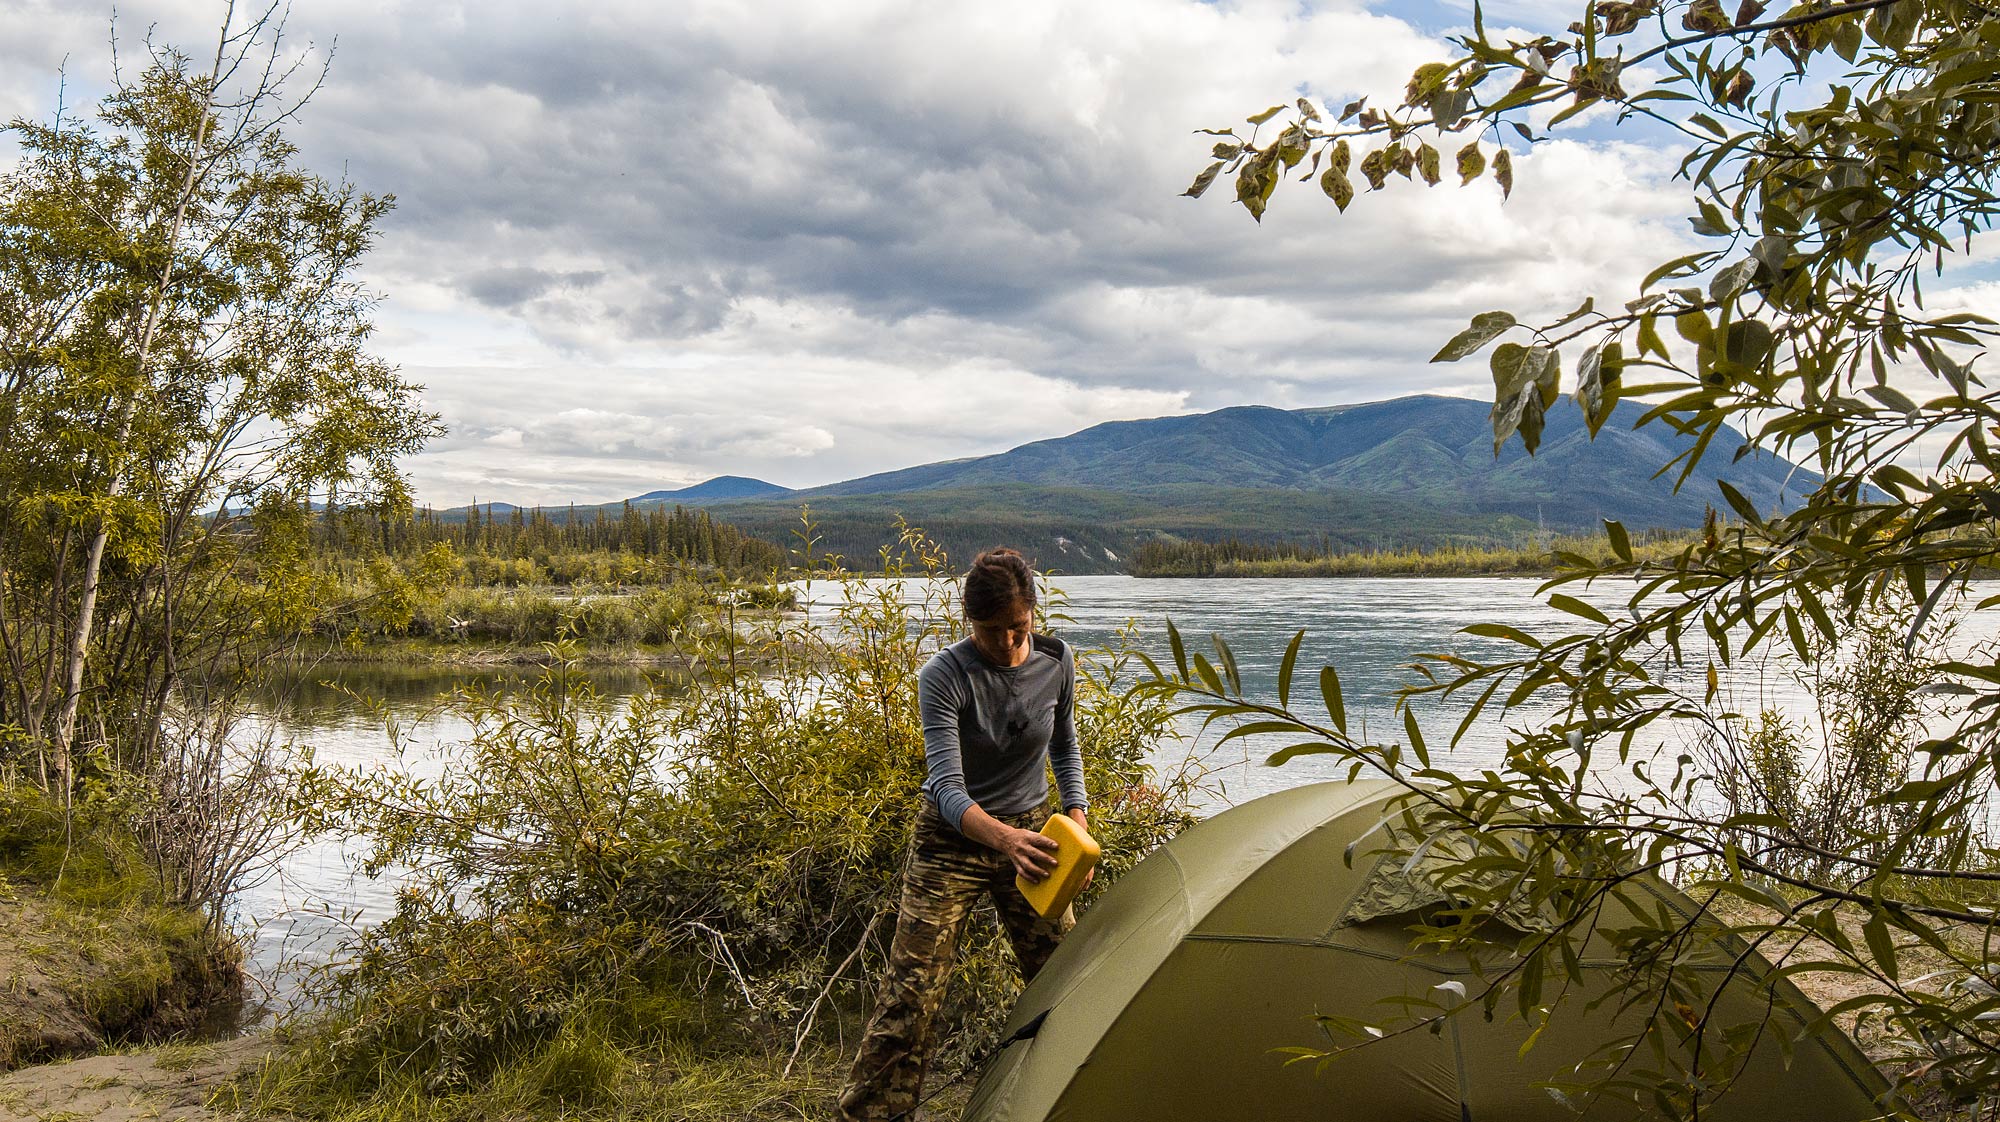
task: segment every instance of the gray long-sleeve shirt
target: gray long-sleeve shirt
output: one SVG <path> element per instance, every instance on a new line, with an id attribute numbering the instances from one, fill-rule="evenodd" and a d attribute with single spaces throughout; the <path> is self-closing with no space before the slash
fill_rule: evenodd
<path id="1" fill-rule="evenodd" d="M 980 655 L 970 638 L 943 649 L 920 669 L 918 691 L 928 774 L 922 788 L 943 819 L 962 831 L 962 816 L 975 802 L 990 814 L 1020 814 L 1039 808 L 1047 797 L 1046 767 L 1052 764 L 1065 810 L 1088 807 L 1073 716 L 1074 664 L 1070 647 L 1054 637 L 1034 635 L 1028 659 L 1018 667 L 999 667 Z"/>

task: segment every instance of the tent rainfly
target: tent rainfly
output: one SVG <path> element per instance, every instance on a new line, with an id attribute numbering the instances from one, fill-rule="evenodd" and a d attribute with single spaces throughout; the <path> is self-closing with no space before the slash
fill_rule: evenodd
<path id="1" fill-rule="evenodd" d="M 1283 1065 L 1282 1046 L 1329 1046 L 1313 1015 L 1338 1015 L 1389 1027 L 1408 1014 L 1399 999 L 1438 1000 L 1437 986 L 1457 977 L 1476 985 L 1466 958 L 1410 950 L 1412 912 L 1394 910 L 1395 892 L 1382 889 L 1403 874 L 1405 861 L 1357 845 L 1351 867 L 1344 850 L 1383 820 L 1402 790 L 1387 781 L 1314 784 L 1270 795 L 1202 821 L 1146 858 L 1093 905 L 1023 994 L 1002 1037 L 1020 1035 L 988 1065 L 963 1116 L 964 1122 L 1109 1122 L 1126 1119 L 1250 1122 L 1564 1122 L 1641 1117 L 1631 1099 L 1608 1095 L 1567 1106 L 1537 1084 L 1573 1069 L 1611 1038 L 1612 1002 L 1586 1013 L 1588 997 L 1605 989 L 1617 961 L 1584 948 L 1584 979 L 1524 1055 L 1527 1028 L 1505 1003 L 1490 1022 L 1474 1007 L 1437 1032 L 1393 1033 L 1337 1058 L 1320 1073 L 1312 1062 Z M 1714 1122 L 1812 1119 L 1823 1122 L 1880 1118 L 1886 1084 L 1849 1038 L 1830 1030 L 1785 1049 L 1780 1035 L 1796 1036 L 1818 1011 L 1788 980 L 1756 985 L 1773 967 L 1754 953 L 1716 1001 L 1720 1024 L 1770 1020 L 1739 1079 L 1700 1114 Z M 1693 901 L 1655 877 L 1630 881 L 1631 890 L 1693 917 Z M 1723 975 L 1730 962 L 1718 952 L 1713 962 L 1693 967 Z"/>

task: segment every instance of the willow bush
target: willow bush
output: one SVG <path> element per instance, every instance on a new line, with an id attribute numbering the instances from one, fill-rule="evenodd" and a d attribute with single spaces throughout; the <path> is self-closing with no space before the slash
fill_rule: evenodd
<path id="1" fill-rule="evenodd" d="M 900 863 L 918 804 L 923 742 L 914 696 L 917 671 L 934 650 L 960 636 L 955 586 L 935 545 L 908 529 L 882 560 L 915 588 L 841 579 L 831 614 L 769 634 L 743 626 L 741 603 L 757 594 L 718 589 L 714 605 L 676 636 L 692 671 L 620 706 L 607 704 L 570 663 L 558 660 L 532 688 L 508 695 L 463 690 L 450 701 L 474 727 L 435 779 L 400 771 L 310 766 L 299 778 L 297 806 L 315 829 L 367 839 L 366 872 L 403 878 L 396 912 L 316 980 L 319 1013 L 296 1028 L 301 1046 L 267 1085 L 265 1105 L 309 1114 L 365 1112 L 392 1101 L 470 1115 L 495 1108 L 494 1095 L 528 1094 L 582 1107 L 630 1093 L 662 1055 L 742 1058 L 765 1077 L 805 1079 L 851 1049 L 893 928 Z M 1093 893 L 1191 820 L 1192 769 L 1156 776 L 1147 759 L 1175 733 L 1167 705 L 1126 689 L 1133 667 L 1128 635 L 1117 647 L 1080 656 L 1078 699 L 1095 831 L 1111 856 Z M 946 1069 L 981 1054 L 1012 1001 L 1014 968 L 995 931 L 968 944 L 943 1014 Z"/>
<path id="2" fill-rule="evenodd" d="M 2000 558 L 2000 397 L 1985 380 L 1996 320 L 1935 297 L 1938 274 L 1988 263 L 2000 198 L 2000 22 L 1989 5 L 1965 0 L 1809 0 L 1772 9 L 1761 0 L 1602 0 L 1544 31 L 1486 24 L 1480 8 L 1393 101 L 1276 105 L 1214 135 L 1213 161 L 1188 191 L 1196 196 L 1230 170 L 1239 202 L 1256 218 L 1299 168 L 1342 210 L 1456 172 L 1462 184 L 1514 189 L 1514 158 L 1570 129 L 1649 130 L 1677 150 L 1696 250 L 1658 264 L 1633 292 L 1592 294 L 1563 317 L 1481 312 L 1433 360 L 1489 359 L 1495 452 L 1516 437 L 1532 455 L 1565 388 L 1594 434 L 1626 397 L 1646 404 L 1641 424 L 1672 440 L 1659 474 L 1684 486 L 1729 429 L 1818 476 L 1791 509 L 1762 510 L 1725 482 L 1718 494 L 1737 522 L 1661 557 L 1640 555 L 1623 525 L 1606 523 L 1604 551 L 1568 556 L 1541 594 L 1569 623 L 1532 632 L 1501 619 L 1466 629 L 1502 650 L 1419 653 L 1409 702 L 1450 698 L 1510 721 L 1503 763 L 1474 775 L 1432 756 L 1413 718 L 1394 743 L 1350 733 L 1337 673 L 1324 670 L 1318 704 L 1292 704 L 1293 646 L 1275 694 L 1246 697 L 1225 648 L 1215 664 L 1182 651 L 1160 681 L 1209 715 L 1294 740 L 1278 757 L 1323 751 L 1410 786 L 1412 802 L 1396 836 L 1434 854 L 1435 885 L 1457 904 L 1428 938 L 1500 963 L 1467 1008 L 1539 1024 L 1578 1012 L 1567 992 L 1585 943 L 1621 959 L 1619 999 L 1638 1011 L 1587 1066 L 1548 1074 L 1554 1091 L 1626 1099 L 1655 1116 L 1697 1118 L 1728 1089 L 1753 1044 L 1787 1047 L 1845 1014 L 1883 1031 L 1899 1086 L 1882 1108 L 1905 1117 L 1926 1097 L 1986 1113 L 2000 1100 L 2000 964 L 1993 952 L 1996 849 L 1979 824 L 2000 775 L 2000 660 L 1991 646 L 1958 653 L 1924 646 L 1926 624 L 1962 601 L 1972 621 L 2000 604 L 1966 590 Z M 1819 792 L 1733 811 L 1714 791 L 1747 776 L 1680 749 L 1695 737 L 1742 721 L 1717 689 L 1723 672 L 1747 659 L 1784 651 L 1804 665 L 1884 611 L 1896 613 L 1903 668 L 1950 705 L 1900 749 L 1870 757 L 1832 838 L 1815 833 Z M 1706 1012 L 1713 985 L 1694 964 L 1747 945 L 1790 960 L 1755 986 L 1793 972 L 1829 975 L 1850 994 L 1798 1033 L 1776 1023 L 1728 1024 Z M 1597 923 L 1597 903 L 1653 872 L 1679 880 L 1703 906 L 1693 919 L 1661 914 L 1614 932 Z M 1770 777 L 1787 782 L 1787 762 L 1847 751 L 1841 729 L 1794 754 L 1779 727 L 1757 748 Z M 1495 942 L 1486 922 L 1526 907 L 1556 918 L 1549 935 Z"/>

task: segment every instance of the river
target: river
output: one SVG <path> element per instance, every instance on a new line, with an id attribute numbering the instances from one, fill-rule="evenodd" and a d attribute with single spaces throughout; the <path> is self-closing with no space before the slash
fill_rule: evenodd
<path id="1" fill-rule="evenodd" d="M 1376 730 L 1382 739 L 1403 739 L 1392 697 L 1411 677 L 1406 667 L 1417 652 L 1453 651 L 1477 657 L 1520 649 L 1505 641 L 1460 635 L 1473 622 L 1504 620 L 1531 633 L 1563 634 L 1582 622 L 1535 600 L 1537 580 L 1525 578 L 1147 579 L 1110 575 L 1058 577 L 1064 597 L 1053 631 L 1083 650 L 1114 643 L 1121 629 L 1136 623 L 1141 647 L 1166 659 L 1165 621 L 1171 618 L 1192 649 L 1206 649 L 1211 633 L 1227 637 L 1249 694 L 1275 696 L 1278 665 L 1294 631 L 1305 627 L 1293 700 L 1302 713 L 1317 711 L 1317 672 L 1324 663 L 1337 666 L 1348 700 L 1350 727 Z M 462 720 L 438 708 L 436 699 L 457 683 L 475 679 L 501 688 L 533 679 L 533 670 L 448 671 L 339 664 L 291 678 L 259 718 L 291 744 L 310 745 L 322 762 L 416 769 L 434 768 L 468 732 Z M 274 875 L 239 898 L 239 920 L 253 931 L 252 973 L 272 985 L 276 1005 L 286 1002 L 301 966 L 324 960 L 352 930 L 384 919 L 393 909 L 395 878 L 358 878 L 349 866 L 358 846 L 327 838 L 288 855 Z M 1262 763 L 1272 744 L 1237 741 L 1218 751 L 1187 721 L 1187 744 L 1162 746 L 1163 766 L 1195 753 L 1209 774 L 1208 812 L 1294 785 L 1336 777 L 1346 770 L 1328 757 L 1304 757 L 1275 768 Z M 1811 701 L 1782 669 L 1759 660 L 1739 662 L 1722 680 L 1723 694 L 1740 713 L 1778 707 L 1805 716 Z M 1477 769 L 1494 764 L 1506 739 L 1502 722 L 1484 719 L 1452 755 L 1442 753 L 1464 707 L 1421 707 L 1420 722 L 1442 767 Z M 648 686 L 646 674 L 613 669 L 590 675 L 611 706 Z M 2000 613 L 1977 613 L 1961 627 L 1955 647 L 1993 639 Z M 805 606 L 812 619 L 825 618 L 839 587 L 818 581 Z M 1588 597 L 1609 611 L 1621 607 L 1623 587 Z M 396 752 L 385 730 L 391 718 L 399 725 L 406 751 Z M 1700 695 L 1692 670 L 1680 684 Z M 1512 724 L 1533 716 L 1516 712 Z"/>

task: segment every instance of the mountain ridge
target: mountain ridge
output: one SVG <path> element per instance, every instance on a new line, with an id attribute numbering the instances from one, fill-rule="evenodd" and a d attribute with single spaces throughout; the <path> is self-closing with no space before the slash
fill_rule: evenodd
<path id="1" fill-rule="evenodd" d="M 766 540 L 789 541 L 800 526 L 800 506 L 810 504 L 831 549 L 852 558 L 872 558 L 899 515 L 938 537 L 957 554 L 1003 540 L 1064 559 L 1070 571 L 1107 571 L 1145 540 L 1234 537 L 1347 550 L 1512 542 L 1539 528 L 1594 529 L 1607 518 L 1637 529 L 1696 525 L 1720 499 L 1716 481 L 1726 479 L 1761 509 L 1785 508 L 1817 483 L 1818 476 L 1766 452 L 1746 453 L 1742 434 L 1724 428 L 1683 488 L 1659 472 L 1693 441 L 1662 423 L 1638 427 L 1646 407 L 1622 402 L 1594 438 L 1567 399 L 1550 409 L 1537 456 L 1511 443 L 1495 454 L 1486 402 L 1422 393 L 1380 401 L 1294 409 L 1249 405 L 1191 414 L 1106 422 L 988 455 L 943 460 L 795 490 L 735 474 L 602 505 L 612 514 L 624 504 L 698 506 Z"/>
<path id="2" fill-rule="evenodd" d="M 791 492 L 795 499 L 900 494 L 1008 483 L 1036 486 L 1086 486 L 1133 493 L 1181 484 L 1301 491 L 1340 489 L 1413 497 L 1476 511 L 1536 516 L 1582 527 L 1607 517 L 1640 525 L 1688 525 L 1699 520 L 1716 495 L 1715 480 L 1727 479 L 1761 508 L 1786 505 L 1808 490 L 1817 477 L 1766 452 L 1734 459 L 1745 440 L 1731 428 L 1718 434 L 1702 464 L 1680 492 L 1654 475 L 1692 441 L 1663 439 L 1664 425 L 1636 428 L 1644 407 L 1623 402 L 1594 439 L 1567 400 L 1551 408 L 1541 447 L 1534 458 L 1512 443 L 1494 455 L 1486 403 L 1438 395 L 1412 395 L 1383 401 L 1289 410 L 1266 406 L 1237 406 L 1205 413 L 1102 423 L 1066 436 L 1030 442 L 1006 452 L 904 468 Z"/>
<path id="3" fill-rule="evenodd" d="M 1624 522 L 1630 530 L 1698 525 L 1710 507 L 1723 507 L 1716 482 L 1725 478 L 1762 510 L 1789 506 L 1819 481 L 1816 475 L 1766 452 L 1745 453 L 1742 434 L 1725 428 L 1682 488 L 1660 470 L 1693 443 L 1661 422 L 1638 428 L 1646 407 L 1622 403 L 1594 439 L 1571 401 L 1551 407 L 1537 456 L 1511 443 L 1495 454 L 1487 403 L 1439 395 L 1413 395 L 1388 400 L 1291 410 L 1242 405 L 1205 413 L 1102 423 L 1065 436 L 1029 442 L 1003 452 L 893 470 L 787 493 L 780 502 L 724 502 L 711 508 L 720 516 L 759 536 L 789 535 L 799 527 L 799 506 L 809 503 L 834 552 L 871 558 L 897 515 L 944 541 L 954 555 L 1002 540 L 1061 562 L 1072 571 L 1108 571 L 1145 540 L 1235 537 L 1343 550 L 1434 548 L 1454 544 L 1516 544 L 1538 529 L 1596 530 L 1603 518 Z"/>

